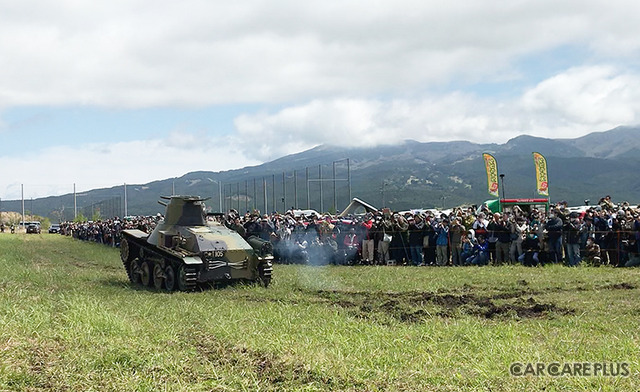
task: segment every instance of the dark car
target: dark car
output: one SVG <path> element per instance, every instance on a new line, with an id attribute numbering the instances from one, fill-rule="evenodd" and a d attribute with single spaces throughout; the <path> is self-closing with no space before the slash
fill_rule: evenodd
<path id="1" fill-rule="evenodd" d="M 35 223 L 31 223 L 29 224 L 28 224 L 26 229 L 26 233 L 31 233 L 40 234 L 41 232 L 41 226 Z"/>
<path id="2" fill-rule="evenodd" d="M 60 231 L 60 225 L 58 224 L 51 224 L 51 225 L 48 231 L 50 233 L 59 233 Z"/>

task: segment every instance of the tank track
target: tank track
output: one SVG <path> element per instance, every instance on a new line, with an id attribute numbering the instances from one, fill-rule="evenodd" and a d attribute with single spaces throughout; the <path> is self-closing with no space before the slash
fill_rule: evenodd
<path id="1" fill-rule="evenodd" d="M 184 267 L 180 267 L 184 270 L 184 285 L 183 290 L 188 292 L 195 291 L 197 284 L 197 272 L 196 268 L 183 266 Z M 177 279 L 181 279 L 180 275 Z"/>
<path id="2" fill-rule="evenodd" d="M 271 283 L 273 269 L 273 265 L 271 261 L 267 261 L 263 263 L 262 272 L 260 279 L 262 280 L 262 284 L 266 287 Z"/>
<path id="3" fill-rule="evenodd" d="M 130 282 L 134 282 L 134 281 L 131 274 L 131 266 L 133 262 L 128 262 L 124 260 L 122 260 L 123 265 L 127 274 L 128 278 Z"/>
<path id="4" fill-rule="evenodd" d="M 133 262 L 135 262 L 135 258 L 131 256 L 131 253 L 134 249 L 127 239 L 123 239 L 121 242 L 120 254 L 122 262 L 130 282 L 135 282 L 131 274 L 131 267 Z"/>

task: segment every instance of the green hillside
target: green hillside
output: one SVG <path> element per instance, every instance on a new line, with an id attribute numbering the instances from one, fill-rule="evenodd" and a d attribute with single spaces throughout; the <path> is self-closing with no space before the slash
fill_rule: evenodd
<path id="1" fill-rule="evenodd" d="M 327 211 L 340 211 L 350 202 L 349 193 L 378 207 L 387 206 L 397 210 L 416 208 L 449 207 L 465 204 L 478 204 L 488 198 L 482 152 L 490 152 L 497 158 L 500 172 L 504 175 L 504 192 L 507 197 L 534 197 L 535 177 L 531 152 L 536 151 L 546 155 L 548 162 L 551 201 L 567 200 L 571 205 L 581 205 L 586 198 L 595 201 L 608 193 L 617 201 L 639 202 L 640 179 L 636 169 L 640 163 L 640 128 L 617 128 L 610 131 L 591 134 L 577 139 L 547 139 L 523 135 L 501 145 L 464 142 L 426 143 L 407 141 L 400 145 L 369 148 L 354 148 L 322 146 L 257 166 L 222 172 L 203 171 L 188 173 L 181 177 L 127 186 L 128 213 L 132 215 L 148 215 L 164 212 L 156 202 L 160 196 L 172 193 L 197 195 L 213 198 L 208 204 L 213 210 L 234 208 L 240 210 L 283 211 L 291 207 L 306 208 Z M 124 214 L 124 185 L 107 189 L 97 189 L 77 195 L 77 203 L 84 216 L 91 217 L 98 211 L 105 217 Z M 61 217 L 68 220 L 73 218 L 73 194 L 27 201 L 26 208 L 55 221 Z M 3 211 L 21 211 L 20 201 L 2 201 Z"/>

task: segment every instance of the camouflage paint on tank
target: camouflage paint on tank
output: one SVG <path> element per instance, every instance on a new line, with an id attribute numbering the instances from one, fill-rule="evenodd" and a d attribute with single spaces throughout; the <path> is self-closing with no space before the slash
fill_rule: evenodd
<path id="1" fill-rule="evenodd" d="M 140 247 L 140 257 L 148 262 L 162 265 L 163 269 L 172 264 L 180 269 L 183 264 L 196 271 L 198 282 L 240 279 L 256 280 L 259 274 L 259 268 L 268 268 L 269 280 L 271 271 L 271 256 L 264 253 L 260 247 L 264 240 L 252 239 L 252 245 L 236 232 L 217 222 L 207 220 L 204 203 L 205 199 L 193 196 L 162 197 L 170 203 L 160 203 L 166 206 L 166 214 L 149 236 L 144 238 L 136 231 L 123 231 L 123 237 Z M 255 250 L 253 246 L 257 246 L 259 251 Z M 127 263 L 123 257 L 126 269 Z"/>

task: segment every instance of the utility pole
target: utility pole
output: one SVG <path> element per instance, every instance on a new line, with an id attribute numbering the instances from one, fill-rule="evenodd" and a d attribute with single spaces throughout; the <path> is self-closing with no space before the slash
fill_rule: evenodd
<path id="1" fill-rule="evenodd" d="M 348 189 L 349 199 L 347 203 L 350 203 L 352 199 L 351 184 L 350 165 L 350 160 L 351 159 L 347 158 L 347 173 Z"/>
<path id="2" fill-rule="evenodd" d="M 332 171 L 333 177 L 333 207 L 337 213 L 337 199 L 336 180 L 336 163 L 334 160 L 332 167 L 333 173 Z"/>
<path id="3" fill-rule="evenodd" d="M 25 185 L 21 184 L 21 188 L 22 212 L 22 221 L 23 227 L 25 227 L 26 229 L 25 222 L 25 212 L 24 193 L 24 186 Z"/>
<path id="4" fill-rule="evenodd" d="M 76 185 L 74 182 L 73 186 L 74 204 L 74 221 L 77 217 L 77 198 L 76 189 Z"/>
<path id="5" fill-rule="evenodd" d="M 297 210 L 298 206 L 298 192 L 297 194 L 298 189 L 297 182 L 297 170 L 294 170 L 294 201 L 293 205 Z"/>
<path id="6" fill-rule="evenodd" d="M 310 168 L 306 167 L 306 193 L 307 209 L 310 209 L 310 200 L 309 183 L 309 169 Z"/>
<path id="7" fill-rule="evenodd" d="M 222 199 L 222 184 L 218 179 L 219 202 L 219 212 L 222 213 L 224 212 L 223 208 Z"/>
<path id="8" fill-rule="evenodd" d="M 268 209 L 267 200 L 267 191 L 266 178 L 263 177 L 263 183 L 264 207 L 264 211 L 265 213 Z"/>
<path id="9" fill-rule="evenodd" d="M 319 194 L 320 198 L 320 212 L 321 214 L 324 213 L 323 198 L 323 193 L 322 174 L 322 165 L 318 165 L 319 173 L 319 180 L 320 190 Z"/>
<path id="10" fill-rule="evenodd" d="M 285 173 L 284 171 L 282 175 L 283 185 L 283 195 L 282 199 L 283 205 L 283 213 L 287 211 L 286 202 L 286 180 Z"/>
<path id="11" fill-rule="evenodd" d="M 124 215 L 125 217 L 128 216 L 128 208 L 127 191 L 127 185 L 128 184 L 124 183 Z"/>
<path id="12" fill-rule="evenodd" d="M 224 187 L 222 187 L 222 184 L 220 185 L 223 193 L 223 208 L 221 212 L 226 212 L 227 210 L 226 206 L 227 208 L 226 193 L 226 185 L 228 184 L 224 184 Z"/>

